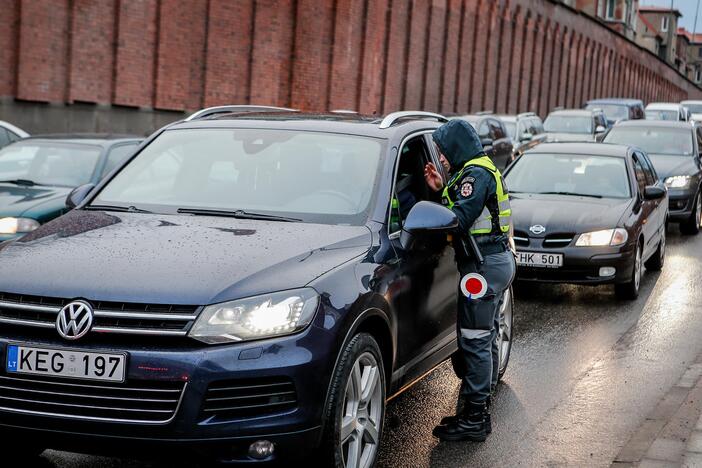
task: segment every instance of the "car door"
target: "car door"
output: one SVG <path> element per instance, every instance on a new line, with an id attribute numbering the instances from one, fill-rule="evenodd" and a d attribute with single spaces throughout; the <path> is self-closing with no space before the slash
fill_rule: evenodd
<path id="1" fill-rule="evenodd" d="M 498 120 L 490 117 L 487 121 L 489 132 L 489 136 L 493 141 L 493 151 L 492 158 L 494 163 L 499 169 L 503 170 L 511 160 L 512 154 L 512 143 L 507 134 L 506 129 L 504 129 L 503 124 Z"/>
<path id="2" fill-rule="evenodd" d="M 660 199 L 652 200 L 654 207 L 654 212 L 653 221 L 657 230 L 656 238 L 659 239 L 665 227 L 668 211 L 668 199 L 666 197 Z M 656 172 L 652 162 L 646 153 L 640 153 L 640 159 L 644 167 L 644 171 L 646 176 L 647 185 L 656 186 L 663 188 L 665 187 Z M 656 241 L 654 245 L 659 244 Z"/>
<path id="3" fill-rule="evenodd" d="M 646 162 L 643 156 L 640 152 L 636 151 L 632 155 L 634 172 L 636 179 L 639 199 L 638 204 L 642 226 L 642 230 L 644 237 L 644 245 L 643 258 L 647 259 L 657 247 L 659 239 L 658 223 L 656 218 L 657 210 L 657 206 L 655 202 L 660 202 L 660 200 L 646 200 L 644 197 L 645 188 L 649 183 L 646 172 L 645 166 Z"/>
<path id="4" fill-rule="evenodd" d="M 388 224 L 389 234 L 396 256 L 388 266 L 394 270 L 393 278 L 390 283 L 390 302 L 397 318 L 398 334 L 397 356 L 399 365 L 406 379 L 418 377 L 450 355 L 455 348 L 457 291 L 459 280 L 453 247 L 444 237 L 431 243 L 423 243 L 407 251 L 400 243 L 400 232 L 402 225 L 413 205 L 422 200 L 439 201 L 441 195 L 430 191 L 424 180 L 423 169 L 426 163 L 430 161 L 441 168 L 428 134 L 419 134 L 407 139 L 400 148 L 393 191 L 396 206 L 391 206 L 391 216 Z"/>

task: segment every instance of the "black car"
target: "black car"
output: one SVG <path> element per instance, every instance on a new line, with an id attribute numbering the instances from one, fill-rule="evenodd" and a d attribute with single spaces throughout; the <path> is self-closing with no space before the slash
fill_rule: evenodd
<path id="1" fill-rule="evenodd" d="M 622 123 L 612 128 L 605 138 L 604 142 L 634 145 L 644 150 L 652 162 L 658 175 L 668 188 L 669 198 L 670 221 L 679 223 L 681 231 L 686 234 L 698 234 L 702 220 L 702 127 L 685 122 L 654 120 L 643 120 Z"/>
<path id="2" fill-rule="evenodd" d="M 617 122 L 631 120 L 639 120 L 645 118 L 645 114 L 643 101 L 637 99 L 615 98 L 602 98 L 587 101 L 584 107 L 589 110 L 602 110 L 604 113 L 610 126 L 614 125 Z"/>
<path id="3" fill-rule="evenodd" d="M 513 149 L 513 155 L 512 160 L 520 156 L 526 151 L 536 146 L 545 140 L 546 136 L 544 126 L 540 117 L 533 112 L 528 112 L 515 115 L 500 115 L 498 116 L 503 123 L 512 141 Z"/>
<path id="4" fill-rule="evenodd" d="M 512 140 L 503 122 L 496 116 L 489 112 L 485 112 L 472 115 L 463 115 L 451 118 L 459 118 L 468 122 L 476 129 L 483 145 L 497 167 L 502 170 L 513 160 L 513 145 Z"/>
<path id="5" fill-rule="evenodd" d="M 558 109 L 553 111 L 549 114 L 544 122 L 544 127 L 546 134 L 545 142 L 594 142 L 607 131 L 608 124 L 604 114 L 600 109 L 591 110 L 575 109 Z"/>
<path id="6" fill-rule="evenodd" d="M 628 298 L 637 298 L 644 263 L 647 269 L 657 270 L 663 267 L 666 243 L 665 229 L 668 212 L 666 190 L 645 153 L 631 146 L 590 143 L 544 144 L 526 153 L 511 166 L 505 176 L 510 191 L 514 223 L 514 238 L 518 254 L 517 280 L 588 284 L 614 283 L 617 295 Z"/>
<path id="7" fill-rule="evenodd" d="M 72 188 L 88 183 L 96 183 L 133 153 L 142 139 L 130 136 L 93 134 L 69 135 L 57 135 L 31 136 L 0 149 L 0 242 L 19 237 L 38 228 L 42 224 L 51 220 L 68 211 L 65 201 Z"/>
<path id="8" fill-rule="evenodd" d="M 453 212 L 436 203 L 423 177 L 425 163 L 441 165 L 430 134 L 446 119 L 440 115 L 416 112 L 393 113 L 382 119 L 346 114 L 305 114 L 283 110 L 231 106 L 207 111 L 158 131 L 123 166 L 96 187 L 81 186 L 70 194 L 72 211 L 19 239 L 0 246 L 0 441 L 26 446 L 123 454 L 138 448 L 161 454 L 197 453 L 199 458 L 254 463 L 308 455 L 324 466 L 372 466 L 382 435 L 386 400 L 401 392 L 456 351 L 456 295 L 459 277 L 448 235 L 458 224 Z M 503 306 L 500 335 L 501 373 L 505 371 L 510 343 L 512 304 L 509 294 Z"/>

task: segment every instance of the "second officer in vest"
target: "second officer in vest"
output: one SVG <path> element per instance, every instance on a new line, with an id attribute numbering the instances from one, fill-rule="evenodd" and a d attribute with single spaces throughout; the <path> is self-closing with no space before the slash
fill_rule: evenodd
<path id="1" fill-rule="evenodd" d="M 435 191 L 443 190 L 442 202 L 456 214 L 459 221 L 460 231 L 454 241 L 457 246 L 471 245 L 469 234 L 475 239 L 480 256 L 468 249 L 458 248 L 456 260 L 461 277 L 469 273 L 479 273 L 487 281 L 487 293 L 479 299 L 469 299 L 459 289 L 458 312 L 458 340 L 460 360 L 458 368 L 464 368 L 457 415 L 443 420 L 433 434 L 443 440 L 455 441 L 464 440 L 483 441 L 491 430 L 488 409 L 491 390 L 497 382 L 498 358 L 496 346 L 498 311 L 505 292 L 513 280 L 516 268 L 514 256 L 508 246 L 511 210 L 507 193 L 501 175 L 484 151 L 476 130 L 463 120 L 451 120 L 433 132 L 433 139 L 440 151 L 442 163 L 452 176 L 446 186 L 435 166 L 430 163 L 425 169 L 425 177 L 428 184 Z"/>

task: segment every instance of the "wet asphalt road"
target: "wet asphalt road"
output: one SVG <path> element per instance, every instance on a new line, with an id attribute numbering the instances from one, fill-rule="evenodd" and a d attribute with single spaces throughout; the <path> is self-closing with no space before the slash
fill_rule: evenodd
<path id="1" fill-rule="evenodd" d="M 608 466 L 631 435 L 662 396 L 680 377 L 688 364 L 702 352 L 702 237 L 685 237 L 678 234 L 677 226 L 671 226 L 666 264 L 662 273 L 645 273 L 639 300 L 631 302 L 618 301 L 610 287 L 589 287 L 533 285 L 518 288 L 516 292 L 515 342 L 508 370 L 497 394 L 493 412 L 493 433 L 485 443 L 439 443 L 430 435 L 434 424 L 444 415 L 452 412 L 459 384 L 449 365 L 444 364 L 419 383 L 390 403 L 379 463 L 383 467 L 578 466 Z M 57 452 L 45 452 L 41 465 L 47 468 L 130 467 L 155 466 L 149 463 L 93 457 Z"/>

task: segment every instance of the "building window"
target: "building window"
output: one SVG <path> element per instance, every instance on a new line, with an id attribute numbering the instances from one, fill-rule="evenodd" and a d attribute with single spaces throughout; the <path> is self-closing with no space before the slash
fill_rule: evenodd
<path id="1" fill-rule="evenodd" d="M 667 16 L 663 16 L 662 18 L 661 31 L 663 32 L 667 32 L 668 30 L 669 23 L 669 19 Z"/>
<path id="2" fill-rule="evenodd" d="M 695 71 L 695 82 L 699 83 L 702 79 L 702 71 L 698 67 Z"/>
<path id="3" fill-rule="evenodd" d="M 702 58 L 702 47 L 699 47 L 698 50 L 698 57 L 701 58 Z"/>
<path id="4" fill-rule="evenodd" d="M 615 19 L 615 8 L 616 0 L 607 0 L 606 3 L 606 14 L 605 18 L 609 20 L 611 20 Z"/>

